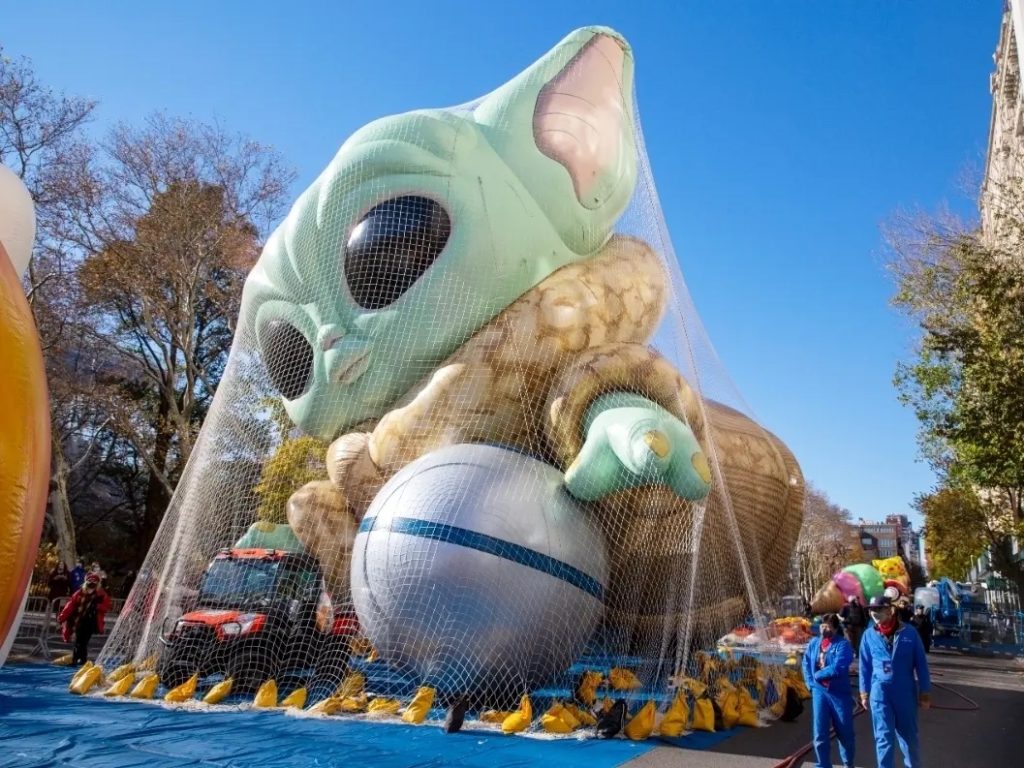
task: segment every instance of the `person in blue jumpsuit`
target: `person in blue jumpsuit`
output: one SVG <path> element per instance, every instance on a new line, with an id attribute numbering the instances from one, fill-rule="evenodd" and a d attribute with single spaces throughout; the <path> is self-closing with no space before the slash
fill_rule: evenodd
<path id="1" fill-rule="evenodd" d="M 873 597 L 867 608 L 874 624 L 863 634 L 859 657 L 859 678 L 861 703 L 871 712 L 878 768 L 893 768 L 895 761 L 894 742 L 898 742 L 907 768 L 921 768 L 917 715 L 918 707 L 927 709 L 930 705 L 930 678 L 924 648 L 919 634 L 913 626 L 900 621 L 888 597 Z"/>
<path id="2" fill-rule="evenodd" d="M 852 645 L 841 632 L 841 622 L 837 614 L 827 614 L 822 618 L 819 636 L 812 638 L 804 654 L 802 664 L 804 678 L 812 694 L 812 741 L 816 762 L 816 768 L 832 768 L 830 728 L 834 726 L 839 742 L 839 753 L 844 765 L 849 768 L 854 767 L 855 741 L 852 719 L 853 702 L 849 671 L 853 658 Z"/>

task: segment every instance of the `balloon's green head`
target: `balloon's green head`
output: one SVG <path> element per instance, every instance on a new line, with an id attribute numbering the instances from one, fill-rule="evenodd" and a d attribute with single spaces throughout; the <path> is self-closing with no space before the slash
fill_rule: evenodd
<path id="1" fill-rule="evenodd" d="M 349 138 L 323 172 L 303 194 L 268 241 L 244 288 L 242 318 L 258 345 L 259 357 L 292 420 L 306 432 L 330 439 L 358 423 L 377 418 L 498 313 L 560 267 L 590 258 L 605 244 L 632 196 L 636 181 L 636 141 L 632 104 L 633 59 L 627 43 L 612 30 L 591 27 L 577 30 L 517 77 L 478 101 L 454 109 L 417 111 L 372 122 Z"/>

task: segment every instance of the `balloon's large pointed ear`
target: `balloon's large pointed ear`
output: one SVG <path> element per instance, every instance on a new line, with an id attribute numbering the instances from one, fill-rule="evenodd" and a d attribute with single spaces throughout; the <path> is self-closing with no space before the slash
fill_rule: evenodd
<path id="1" fill-rule="evenodd" d="M 474 118 L 498 152 L 549 217 L 565 241 L 575 251 L 586 254 L 603 244 L 632 196 L 636 180 L 636 140 L 632 114 L 633 64 L 632 51 L 622 37 L 607 28 L 589 27 L 574 31 L 531 67 L 481 101 L 474 111 Z"/>
<path id="2" fill-rule="evenodd" d="M 19 278 L 23 276 L 28 267 L 35 235 L 35 217 L 33 201 L 29 192 L 20 178 L 5 166 L 0 165 L 0 241 L 4 246 Z"/>

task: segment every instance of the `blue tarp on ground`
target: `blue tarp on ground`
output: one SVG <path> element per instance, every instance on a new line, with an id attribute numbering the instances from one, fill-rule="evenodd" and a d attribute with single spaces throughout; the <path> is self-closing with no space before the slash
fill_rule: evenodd
<path id="1" fill-rule="evenodd" d="M 400 768 L 438 766 L 496 767 L 554 765 L 560 768 L 603 768 L 622 764 L 658 745 L 656 741 L 638 743 L 620 739 L 610 741 L 506 737 L 492 732 L 466 731 L 448 736 L 435 727 L 374 723 L 351 718 L 318 719 L 289 716 L 281 712 L 174 709 L 152 702 L 111 701 L 68 694 L 69 669 L 35 664 L 9 664 L 0 670 L 0 766 L 38 767 L 71 766 L 86 768 L 165 768 L 181 766 L 369 766 L 373 768 Z"/>

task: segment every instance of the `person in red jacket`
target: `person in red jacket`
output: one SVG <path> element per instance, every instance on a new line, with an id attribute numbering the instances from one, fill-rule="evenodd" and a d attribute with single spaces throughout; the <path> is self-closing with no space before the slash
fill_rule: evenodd
<path id="1" fill-rule="evenodd" d="M 89 573 L 80 589 L 76 591 L 61 612 L 58 618 L 62 625 L 62 636 L 65 642 L 70 642 L 74 636 L 74 647 L 72 661 L 74 665 L 81 665 L 87 660 L 88 644 L 93 634 L 104 632 L 104 617 L 112 602 L 109 596 L 100 585 L 101 577 L 97 574 Z"/>

